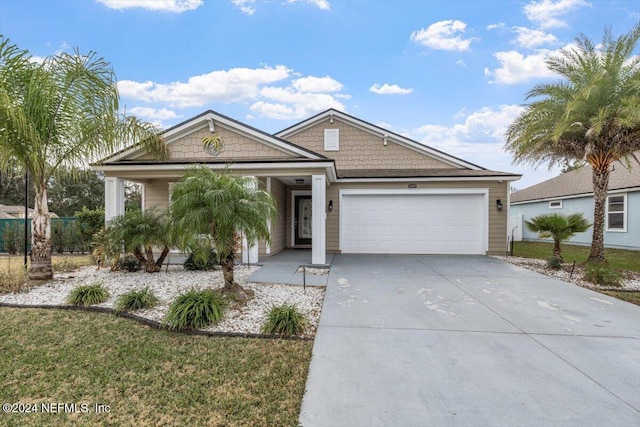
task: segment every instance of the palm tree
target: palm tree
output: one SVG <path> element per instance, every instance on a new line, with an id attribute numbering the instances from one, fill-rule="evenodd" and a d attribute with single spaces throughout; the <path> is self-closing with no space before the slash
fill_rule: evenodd
<path id="1" fill-rule="evenodd" d="M 61 53 L 49 57 L 39 64 L 31 60 L 31 55 L 0 35 L 0 171 L 7 171 L 18 165 L 27 171 L 35 193 L 34 214 L 32 220 L 32 247 L 29 274 L 30 279 L 52 279 L 51 254 L 51 227 L 48 207 L 47 186 L 50 179 L 65 169 L 76 170 L 129 144 L 141 144 L 159 157 L 166 156 L 166 147 L 160 135 L 152 125 L 119 113 L 119 97 L 116 85 L 116 78 L 110 64 L 92 52 L 83 55 L 76 49 L 73 54 Z"/>
<path id="2" fill-rule="evenodd" d="M 112 243 L 121 243 L 127 252 L 132 253 L 146 272 L 151 273 L 160 271 L 165 258 L 169 252 L 169 238 L 168 227 L 164 215 L 151 208 L 144 211 L 138 210 L 127 211 L 124 215 L 113 218 L 109 223 L 106 229 L 107 240 Z M 154 261 L 153 247 L 163 247 L 162 251 L 158 259 Z"/>
<path id="3" fill-rule="evenodd" d="M 603 235 L 605 206 L 611 165 L 617 161 L 624 162 L 625 166 L 631 167 L 631 157 L 640 162 L 633 152 L 640 149 L 640 56 L 632 56 L 640 38 L 640 23 L 628 33 L 614 40 L 609 29 L 605 29 L 602 44 L 596 45 L 582 34 L 576 38 L 576 46 L 561 50 L 560 55 L 550 57 L 547 61 L 547 67 L 563 78 L 561 82 L 539 84 L 528 93 L 527 100 L 536 98 L 509 127 L 506 134 L 506 149 L 512 153 L 516 163 L 528 163 L 537 165 L 548 162 L 549 166 L 584 160 L 593 167 L 592 177 L 595 202 L 593 232 L 589 261 L 605 261 Z"/>
<path id="4" fill-rule="evenodd" d="M 554 242 L 553 255 L 557 257 L 562 261 L 561 248 L 560 246 L 561 242 L 569 239 L 577 233 L 586 231 L 592 225 L 583 217 L 582 213 L 572 214 L 568 216 L 556 213 L 554 214 L 545 214 L 534 217 L 529 221 L 525 221 L 528 229 L 534 232 L 538 232 L 538 238 L 552 238 Z"/>
<path id="5" fill-rule="evenodd" d="M 202 247 L 203 236 L 209 236 L 218 256 L 223 271 L 224 285 L 222 292 L 241 300 L 248 296 L 244 289 L 234 281 L 234 266 L 239 237 L 244 234 L 250 246 L 260 238 L 269 239 L 268 221 L 275 216 L 276 210 L 272 197 L 265 191 L 258 189 L 254 178 L 231 175 L 228 170 L 219 174 L 204 166 L 195 166 L 190 168 L 182 179 L 174 185 L 171 198 L 172 233 L 177 246 L 184 250 L 196 247 Z"/>

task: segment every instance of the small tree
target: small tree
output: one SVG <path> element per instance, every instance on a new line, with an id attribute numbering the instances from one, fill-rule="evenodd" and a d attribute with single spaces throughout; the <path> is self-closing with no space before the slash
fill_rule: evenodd
<path id="1" fill-rule="evenodd" d="M 539 238 L 552 238 L 554 242 L 553 255 L 562 260 L 560 243 L 569 239 L 577 233 L 586 231 L 592 224 L 587 221 L 581 213 L 572 214 L 568 216 L 556 213 L 554 214 L 546 214 L 533 217 L 530 221 L 526 220 L 525 222 L 529 230 L 540 233 L 538 235 Z"/>
<path id="2" fill-rule="evenodd" d="M 169 243 L 167 226 L 164 215 L 152 209 L 143 211 L 129 211 L 122 215 L 114 218 L 110 221 L 106 231 L 107 239 L 112 242 L 122 242 L 126 251 L 132 253 L 143 267 L 145 271 L 150 273 L 160 271 L 163 263 L 169 251 Z M 153 251 L 154 247 L 163 247 L 161 254 L 155 261 Z"/>
<path id="3" fill-rule="evenodd" d="M 219 174 L 204 166 L 189 168 L 186 175 L 174 185 L 171 200 L 172 231 L 174 240 L 182 250 L 193 249 L 202 243 L 202 235 L 209 236 L 218 255 L 224 278 L 224 285 L 222 292 L 231 295 L 239 300 L 246 299 L 247 295 L 242 287 L 234 281 L 234 268 L 238 236 L 243 233 L 249 244 L 255 243 L 258 238 L 269 239 L 268 221 L 276 214 L 275 205 L 270 194 L 257 188 L 257 183 L 253 178 L 234 176 L 227 171 Z"/>

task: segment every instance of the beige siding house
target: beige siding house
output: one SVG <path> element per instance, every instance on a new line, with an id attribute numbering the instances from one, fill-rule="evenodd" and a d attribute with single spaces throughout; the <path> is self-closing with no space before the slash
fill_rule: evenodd
<path id="1" fill-rule="evenodd" d="M 330 109 L 273 135 L 267 133 L 215 112 L 208 111 L 167 130 L 163 134 L 170 153 L 168 160 L 158 161 L 136 147 L 113 155 L 93 167 L 105 173 L 105 204 L 107 220 L 124 212 L 124 180 L 143 184 L 143 206 L 166 209 L 169 205 L 172 184 L 180 179 L 189 165 L 200 163 L 218 171 L 228 167 L 235 174 L 255 177 L 262 187 L 271 193 L 278 207 L 278 216 L 270 222 L 271 241 L 243 248 L 243 258 L 252 262 L 288 248 L 311 248 L 312 264 L 325 264 L 325 252 L 364 253 L 466 254 L 497 254 L 506 251 L 510 181 L 519 179 L 519 175 L 485 169 L 339 111 Z M 203 147 L 202 138 L 215 133 L 221 137 L 224 145 L 220 151 L 208 152 Z"/>

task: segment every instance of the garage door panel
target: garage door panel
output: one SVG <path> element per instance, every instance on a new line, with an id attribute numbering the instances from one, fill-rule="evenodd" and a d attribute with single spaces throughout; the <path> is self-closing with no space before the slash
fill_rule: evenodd
<path id="1" fill-rule="evenodd" d="M 479 254 L 484 253 L 485 205 L 483 194 L 418 194 L 414 195 L 400 194 L 396 195 L 388 194 L 371 195 L 350 194 L 342 196 L 342 229 L 341 250 L 346 253 L 352 252 L 372 253 Z"/>

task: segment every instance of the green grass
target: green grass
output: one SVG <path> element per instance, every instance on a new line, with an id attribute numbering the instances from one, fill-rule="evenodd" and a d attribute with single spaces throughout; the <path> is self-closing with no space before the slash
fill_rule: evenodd
<path id="1" fill-rule="evenodd" d="M 622 270 L 627 270 L 640 272 L 640 251 L 605 248 L 605 256 L 611 268 Z M 522 257 L 548 260 L 553 254 L 553 244 L 544 242 L 531 242 L 523 241 L 521 242 L 514 242 L 514 255 Z M 562 255 L 566 263 L 575 260 L 579 264 L 584 263 L 587 259 L 589 255 L 590 247 L 584 246 L 565 244 L 561 244 Z"/>
<path id="2" fill-rule="evenodd" d="M 0 414 L 0 424 L 9 426 L 126 425 L 151 426 L 159 425 L 266 426 L 296 426 L 312 349 L 312 342 L 303 341 L 218 338 L 191 336 L 150 329 L 126 319 L 95 313 L 49 310 L 0 308 L 0 352 L 3 361 L 0 365 L 0 402 L 60 402 L 110 405 L 110 413 L 64 414 Z"/>
<path id="3" fill-rule="evenodd" d="M 640 306 L 640 291 L 636 292 L 636 291 L 631 292 L 619 291 L 608 291 L 598 290 L 598 292 L 611 296 L 615 298 L 635 304 Z"/>

